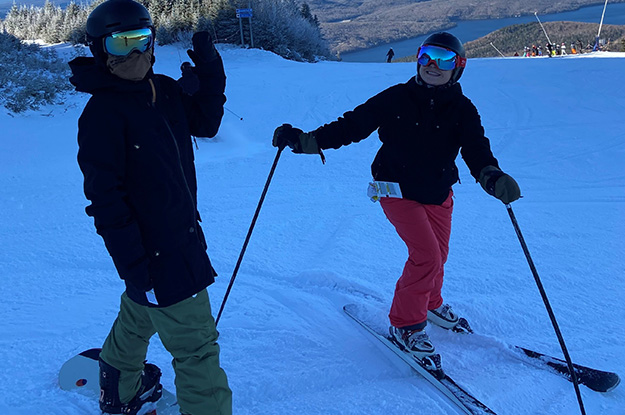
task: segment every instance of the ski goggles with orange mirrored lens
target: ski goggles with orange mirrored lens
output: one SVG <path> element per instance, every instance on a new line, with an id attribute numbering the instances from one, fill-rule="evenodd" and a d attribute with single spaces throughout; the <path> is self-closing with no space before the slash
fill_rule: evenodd
<path id="1" fill-rule="evenodd" d="M 466 59 L 459 56 L 453 51 L 442 47 L 430 45 L 424 45 L 419 48 L 417 58 L 418 63 L 422 66 L 427 66 L 432 62 L 441 70 L 452 70 L 458 67 L 466 67 Z"/>
<path id="2" fill-rule="evenodd" d="M 112 33 L 104 38 L 104 49 L 109 55 L 120 56 L 128 56 L 132 51 L 136 50 L 142 53 L 148 50 L 153 45 L 154 37 L 152 30 L 149 28 L 143 28 L 134 30 Z"/>

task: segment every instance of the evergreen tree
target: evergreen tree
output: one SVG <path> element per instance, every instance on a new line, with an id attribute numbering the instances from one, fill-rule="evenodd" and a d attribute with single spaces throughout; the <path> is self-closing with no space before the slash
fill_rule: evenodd
<path id="1" fill-rule="evenodd" d="M 303 17 L 312 24 L 317 27 L 321 27 L 318 19 L 316 15 L 313 16 L 311 12 L 310 7 L 307 3 L 302 3 L 300 11 Z"/>

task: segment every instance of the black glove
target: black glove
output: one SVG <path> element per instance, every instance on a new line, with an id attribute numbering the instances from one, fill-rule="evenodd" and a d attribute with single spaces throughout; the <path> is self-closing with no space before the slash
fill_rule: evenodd
<path id="1" fill-rule="evenodd" d="M 300 129 L 292 127 L 290 124 L 283 124 L 283 125 L 275 129 L 272 141 L 272 145 L 281 149 L 283 149 L 288 145 L 295 152 L 296 147 L 301 147 L 299 140 L 300 133 L 301 135 L 304 132 Z"/>
<path id="2" fill-rule="evenodd" d="M 205 65 L 213 61 L 219 56 L 210 35 L 207 31 L 197 32 L 192 36 L 193 50 L 187 50 L 187 53 L 191 59 L 195 64 L 197 68 L 201 69 Z"/>
<path id="3" fill-rule="evenodd" d="M 498 168 L 494 166 L 486 166 L 481 170 L 479 181 L 484 190 L 491 195 L 502 201 L 503 203 L 508 204 L 520 198 L 520 189 L 516 181 L 509 175 L 503 172 Z"/>
<path id="4" fill-rule="evenodd" d="M 275 130 L 272 142 L 273 146 L 283 149 L 288 145 L 292 150 L 293 153 L 302 154 L 321 154 L 314 132 L 306 133 L 300 129 L 292 127 L 290 124 L 284 124 Z"/>

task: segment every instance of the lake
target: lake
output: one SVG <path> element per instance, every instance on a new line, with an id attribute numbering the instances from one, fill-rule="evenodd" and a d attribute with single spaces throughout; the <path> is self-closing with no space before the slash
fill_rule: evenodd
<path id="1" fill-rule="evenodd" d="M 395 53 L 395 58 L 398 58 L 415 54 L 419 46 L 429 35 L 423 35 L 413 38 L 385 44 L 362 50 L 341 54 L 341 60 L 348 62 L 385 62 L 388 50 L 392 47 Z M 534 15 L 511 18 L 483 20 L 459 21 L 455 27 L 445 30 L 457 36 L 464 43 L 477 39 L 506 26 L 528 23 L 537 21 Z M 604 5 L 600 5 L 584 7 L 577 10 L 552 14 L 538 15 L 541 22 L 560 21 L 586 22 L 599 24 Z M 603 24 L 625 25 L 625 3 L 608 3 Z M 551 38 L 552 42 L 557 41 Z"/>

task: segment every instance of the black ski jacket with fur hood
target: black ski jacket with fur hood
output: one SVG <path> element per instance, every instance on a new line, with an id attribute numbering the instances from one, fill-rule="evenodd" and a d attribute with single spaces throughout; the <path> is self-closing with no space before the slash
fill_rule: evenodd
<path id="1" fill-rule="evenodd" d="M 153 287 L 158 306 L 169 306 L 194 295 L 212 283 L 216 274 L 206 253 L 206 241 L 199 223 L 200 217 L 197 208 L 197 184 L 191 135 L 202 137 L 216 136 L 223 114 L 225 76 L 221 58 L 214 60 L 200 75 L 200 90 L 192 96 L 183 93 L 176 81 L 164 75 L 149 74 L 140 82 L 127 81 L 112 75 L 92 58 L 81 57 L 69 62 L 73 75 L 69 80 L 78 90 L 92 95 L 82 113 L 78 127 L 78 162 L 84 176 L 84 193 L 91 203 L 86 209 L 87 214 L 93 217 L 97 231 L 101 236 L 121 278 L 125 281 L 127 295 L 138 304 L 149 305 L 146 292 Z"/>
<path id="2" fill-rule="evenodd" d="M 458 171 L 455 160 L 460 152 L 473 177 L 477 180 L 482 169 L 488 165 L 499 166 L 491 151 L 489 141 L 485 136 L 478 111 L 472 103 L 462 92 L 461 86 L 457 83 L 447 87 L 431 87 L 418 83 L 413 76 L 408 82 L 388 88 L 332 123 L 324 125 L 313 132 L 321 149 L 335 148 L 365 139 L 377 129 L 382 144 L 371 166 L 374 180 L 400 183 L 403 197 L 425 204 L 442 204 L 449 195 L 452 185 L 459 180 Z"/>

